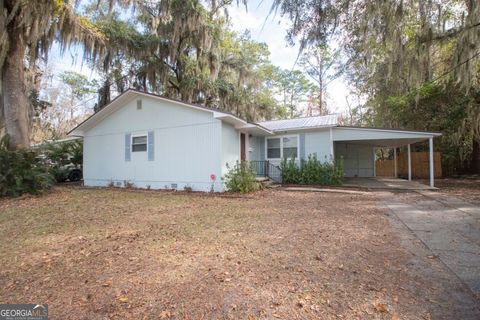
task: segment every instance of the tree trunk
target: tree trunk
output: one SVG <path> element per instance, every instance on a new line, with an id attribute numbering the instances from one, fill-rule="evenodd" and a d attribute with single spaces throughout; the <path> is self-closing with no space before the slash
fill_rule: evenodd
<path id="1" fill-rule="evenodd" d="M 0 87 L 0 138 L 4 136 L 6 134 L 5 127 L 5 122 L 3 104 L 3 96 L 1 92 L 2 91 Z M 0 82 L 1 84 L 1 79 Z M 0 73 L 1 75 L 1 71 Z"/>
<path id="2" fill-rule="evenodd" d="M 10 47 L 3 67 L 1 71 L 1 75 L 3 107 L 3 114 L 6 134 L 10 137 L 11 146 L 15 149 L 28 148 L 30 144 L 29 137 L 29 104 L 26 91 L 24 69 L 24 59 L 26 51 L 26 46 L 21 36 L 13 37 L 17 33 L 11 30 L 9 31 L 10 39 Z"/>
<path id="3" fill-rule="evenodd" d="M 480 174 L 480 140 L 475 140 L 475 138 L 473 142 L 472 159 L 471 172 L 476 174 Z"/>

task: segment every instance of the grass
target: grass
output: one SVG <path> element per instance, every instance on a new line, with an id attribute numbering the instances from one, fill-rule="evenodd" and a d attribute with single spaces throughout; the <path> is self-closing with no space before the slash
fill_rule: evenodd
<path id="1" fill-rule="evenodd" d="M 408 319 L 424 319 L 434 314 L 455 313 L 455 298 L 447 294 L 442 279 L 431 279 L 411 263 L 412 254 L 403 245 L 375 194 L 340 194 L 276 191 L 266 190 L 249 196 L 235 197 L 182 193 L 105 189 L 59 188 L 42 197 L 0 200 L 0 302 L 48 303 L 51 319 L 168 319 L 256 319 L 260 318 L 301 319 L 335 318 Z M 427 267 L 438 262 L 425 259 L 424 263 Z M 446 302 L 441 307 L 431 300 Z"/>

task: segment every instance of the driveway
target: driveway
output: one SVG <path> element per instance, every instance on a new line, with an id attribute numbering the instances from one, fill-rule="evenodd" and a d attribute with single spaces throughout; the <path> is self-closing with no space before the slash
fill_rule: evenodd
<path id="1" fill-rule="evenodd" d="M 345 187 L 358 187 L 366 189 L 375 190 L 381 189 L 384 190 L 430 190 L 436 188 L 431 188 L 428 184 L 424 184 L 417 181 L 409 181 L 405 179 L 396 178 L 390 177 L 357 177 L 353 178 L 346 178 L 345 183 L 342 185 Z"/>
<path id="2" fill-rule="evenodd" d="M 384 193 L 384 204 L 390 209 L 390 213 L 401 221 L 425 246 L 431 252 L 428 257 L 432 259 L 439 259 L 478 299 L 480 295 L 480 207 L 454 197 L 439 192 L 424 190 L 414 192 L 406 192 Z"/>

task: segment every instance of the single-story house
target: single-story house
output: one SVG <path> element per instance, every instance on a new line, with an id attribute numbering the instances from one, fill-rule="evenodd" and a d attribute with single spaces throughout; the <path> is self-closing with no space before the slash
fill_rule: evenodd
<path id="1" fill-rule="evenodd" d="M 426 140 L 430 140 L 430 150 L 433 154 L 433 138 L 441 134 L 428 132 L 341 126 L 337 115 L 332 115 L 250 123 L 230 113 L 191 104 L 140 91 L 129 89 L 71 131 L 68 135 L 84 137 L 84 184 L 88 186 L 129 185 L 142 188 L 182 190 L 188 188 L 199 191 L 224 191 L 223 177 L 239 160 L 249 160 L 259 173 L 278 178 L 278 166 L 283 158 L 303 159 L 314 154 L 322 161 L 343 157 L 345 176 L 350 177 L 375 177 L 374 147 L 398 147 Z M 433 170 L 433 155 L 430 165 Z M 433 187 L 433 174 L 430 182 Z"/>

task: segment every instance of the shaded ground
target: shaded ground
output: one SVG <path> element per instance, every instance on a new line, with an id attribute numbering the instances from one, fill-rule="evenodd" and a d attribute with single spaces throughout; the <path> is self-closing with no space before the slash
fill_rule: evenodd
<path id="1" fill-rule="evenodd" d="M 441 192 L 444 192 L 453 196 L 455 196 L 479 205 L 480 205 L 480 178 L 467 178 L 463 179 L 449 178 L 443 179 L 435 179 L 435 186 L 439 188 Z"/>
<path id="2" fill-rule="evenodd" d="M 60 188 L 45 196 L 0 201 L 0 302 L 48 303 L 51 319 L 264 319 L 338 319 L 458 319 L 478 312 L 478 302 L 438 259 L 431 259 L 422 244 L 406 238 L 407 232 L 385 215 L 387 211 L 375 194 L 352 194 L 274 191 L 264 191 L 248 197 L 226 197 L 192 194 L 100 189 Z"/>
<path id="3" fill-rule="evenodd" d="M 366 188 L 374 190 L 380 189 L 387 190 L 430 190 L 429 182 L 409 181 L 405 179 L 389 177 L 356 177 L 354 178 L 346 178 L 343 187 L 357 187 Z"/>

